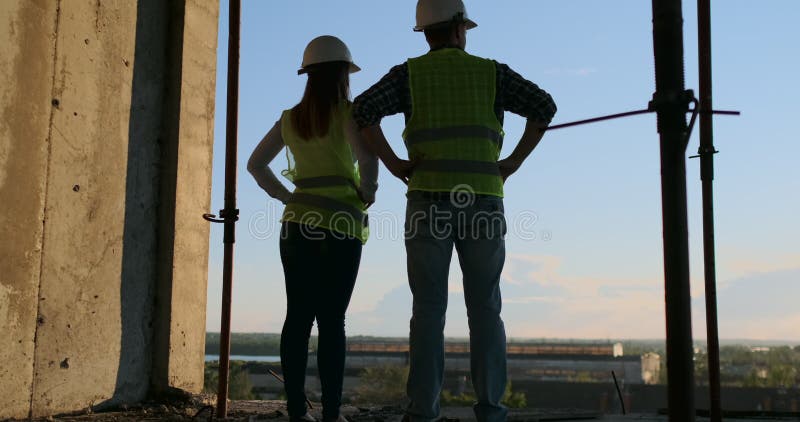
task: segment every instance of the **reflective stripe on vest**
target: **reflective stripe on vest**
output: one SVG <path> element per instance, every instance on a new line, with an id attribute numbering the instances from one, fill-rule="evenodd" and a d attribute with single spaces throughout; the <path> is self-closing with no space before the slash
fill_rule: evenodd
<path id="1" fill-rule="evenodd" d="M 316 188 L 339 186 L 350 186 L 357 188 L 355 182 L 350 178 L 342 176 L 332 175 L 328 176 L 323 176 L 306 178 L 293 181 L 293 183 L 296 187 L 301 189 Z"/>
<path id="2" fill-rule="evenodd" d="M 414 131 L 406 135 L 405 141 L 408 146 L 426 142 L 445 140 L 456 138 L 476 138 L 482 140 L 488 139 L 500 145 L 503 138 L 502 134 L 488 127 L 477 125 L 469 125 L 467 126 L 455 126 L 440 128 L 423 129 Z"/>
<path id="3" fill-rule="evenodd" d="M 501 176 L 497 162 L 491 162 L 467 160 L 423 160 L 413 169 L 416 171 L 425 171 L 484 174 L 495 176 Z"/>
<path id="4" fill-rule="evenodd" d="M 363 225 L 368 227 L 368 215 L 355 207 L 343 202 L 324 196 L 305 193 L 293 192 L 288 202 L 292 202 L 324 209 L 337 213 L 344 213 Z"/>

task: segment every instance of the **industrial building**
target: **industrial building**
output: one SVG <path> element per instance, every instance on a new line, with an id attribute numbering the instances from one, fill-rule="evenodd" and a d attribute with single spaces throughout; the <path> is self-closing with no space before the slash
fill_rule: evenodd
<path id="1" fill-rule="evenodd" d="M 510 343 L 507 347 L 509 380 L 571 381 L 605 382 L 610 379 L 612 370 L 619 379 L 626 383 L 635 384 L 653 384 L 659 380 L 660 358 L 655 352 L 641 355 L 624 356 L 622 343 Z M 408 342 L 350 342 L 348 346 L 348 351 L 346 367 L 353 370 L 379 366 L 404 366 L 408 364 Z M 445 369 L 450 374 L 470 374 L 469 352 L 469 344 L 465 342 L 450 342 L 445 345 Z M 309 365 L 314 365 L 311 358 Z"/>

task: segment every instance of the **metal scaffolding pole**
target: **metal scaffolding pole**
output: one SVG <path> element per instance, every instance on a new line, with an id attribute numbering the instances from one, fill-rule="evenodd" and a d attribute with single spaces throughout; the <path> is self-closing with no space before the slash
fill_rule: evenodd
<path id="1" fill-rule="evenodd" d="M 685 155 L 687 143 L 687 126 L 685 117 L 692 97 L 685 89 L 681 0 L 652 0 L 656 90 L 651 107 L 657 111 L 660 140 L 665 288 L 669 421 L 674 422 L 691 422 L 695 420 L 693 346 L 692 342 L 687 207 Z"/>
<path id="2" fill-rule="evenodd" d="M 227 406 L 229 374 L 231 325 L 231 314 L 235 233 L 235 226 L 240 211 L 236 207 L 236 186 L 238 127 L 239 57 L 240 37 L 241 0 L 230 0 L 229 9 L 229 30 L 228 51 L 226 121 L 225 178 L 224 209 L 219 212 L 219 219 L 212 214 L 203 214 L 206 220 L 216 223 L 224 223 L 223 289 L 222 300 L 219 368 L 217 401 L 217 418 L 227 418 Z"/>
<path id="3" fill-rule="evenodd" d="M 700 112 L 699 122 L 700 142 L 698 153 L 700 157 L 703 207 L 703 233 L 707 346 L 711 422 L 718 422 L 722 420 L 721 413 L 720 370 L 716 286 L 713 195 L 713 159 L 716 151 L 713 145 L 712 78 L 710 0 L 697 0 L 698 20 L 699 87 L 700 94 L 698 107 Z"/>

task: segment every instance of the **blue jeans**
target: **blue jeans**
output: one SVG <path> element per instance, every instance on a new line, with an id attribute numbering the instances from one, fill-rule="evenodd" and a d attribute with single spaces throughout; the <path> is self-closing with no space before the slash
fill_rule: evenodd
<path id="1" fill-rule="evenodd" d="M 410 369 L 407 391 L 410 402 L 406 412 L 412 421 L 428 421 L 438 417 L 440 410 L 439 398 L 444 376 L 444 330 L 448 293 L 448 276 L 453 247 L 457 251 L 463 276 L 463 285 L 470 332 L 470 354 L 472 382 L 477 401 L 473 408 L 478 421 L 501 421 L 506 419 L 507 410 L 500 402 L 506 386 L 506 341 L 504 325 L 500 316 L 501 302 L 499 283 L 505 257 L 505 240 L 506 226 L 502 199 L 497 197 L 468 195 L 461 198 L 439 198 L 419 192 L 409 192 L 405 227 L 408 277 L 413 297 L 413 308 L 410 326 Z"/>

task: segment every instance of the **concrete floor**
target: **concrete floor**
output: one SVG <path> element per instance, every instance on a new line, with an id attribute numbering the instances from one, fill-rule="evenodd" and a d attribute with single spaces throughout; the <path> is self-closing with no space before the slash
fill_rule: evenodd
<path id="1" fill-rule="evenodd" d="M 669 422 L 668 416 L 662 415 L 645 414 L 621 415 L 601 415 L 597 413 L 585 411 L 553 410 L 525 409 L 523 410 L 511 410 L 509 416 L 509 422 L 534 422 L 557 421 L 591 421 L 614 422 Z M 474 421 L 475 419 L 471 409 L 467 407 L 459 408 L 442 408 L 442 416 L 462 421 Z M 736 418 L 725 418 L 725 421 L 734 422 L 794 421 L 800 420 L 797 418 L 750 418 L 746 419 Z M 709 418 L 698 417 L 695 422 L 709 422 Z"/>
<path id="2" fill-rule="evenodd" d="M 187 402 L 181 401 L 173 403 L 147 403 L 138 405 L 133 408 L 101 413 L 88 413 L 36 420 L 51 422 L 57 421 L 68 422 L 99 422 L 182 421 L 211 421 L 213 401 L 213 397 L 200 395 Z M 604 415 L 583 411 L 528 409 L 510 411 L 509 422 L 599 421 L 604 422 L 669 422 L 668 416 L 650 415 Z M 229 407 L 227 422 L 285 422 L 289 420 L 285 410 L 285 401 L 232 401 Z M 404 410 L 398 406 L 382 406 L 356 407 L 345 405 L 342 409 L 343 415 L 351 422 L 400 422 Z M 442 414 L 446 419 L 442 422 L 475 421 L 471 407 L 449 407 L 442 409 Z M 785 418 L 733 419 L 725 418 L 729 422 L 798 421 L 798 418 Z M 310 413 L 321 421 L 320 407 L 318 402 Z M 709 418 L 697 418 L 695 422 L 708 422 Z"/>
<path id="3" fill-rule="evenodd" d="M 582 411 L 526 409 L 524 410 L 511 410 L 509 416 L 509 422 L 580 421 L 625 422 L 669 422 L 669 418 L 664 415 L 643 414 L 621 415 L 602 415 L 592 412 Z M 475 419 L 470 408 L 465 407 L 461 408 L 442 408 L 442 414 L 446 417 L 456 419 L 460 421 L 474 421 Z M 798 418 L 763 418 L 725 418 L 724 420 L 730 422 L 753 422 L 776 421 L 798 421 Z M 695 422 L 709 422 L 710 418 L 698 417 Z"/>
<path id="4" fill-rule="evenodd" d="M 606 416 L 598 420 L 605 422 L 626 422 L 637 421 L 668 422 L 667 416 L 639 415 L 631 415 L 623 416 Z M 724 421 L 731 422 L 753 422 L 776 421 L 797 421 L 797 418 L 761 418 L 755 419 L 725 418 Z M 709 422 L 708 418 L 697 417 L 696 422 Z"/>

